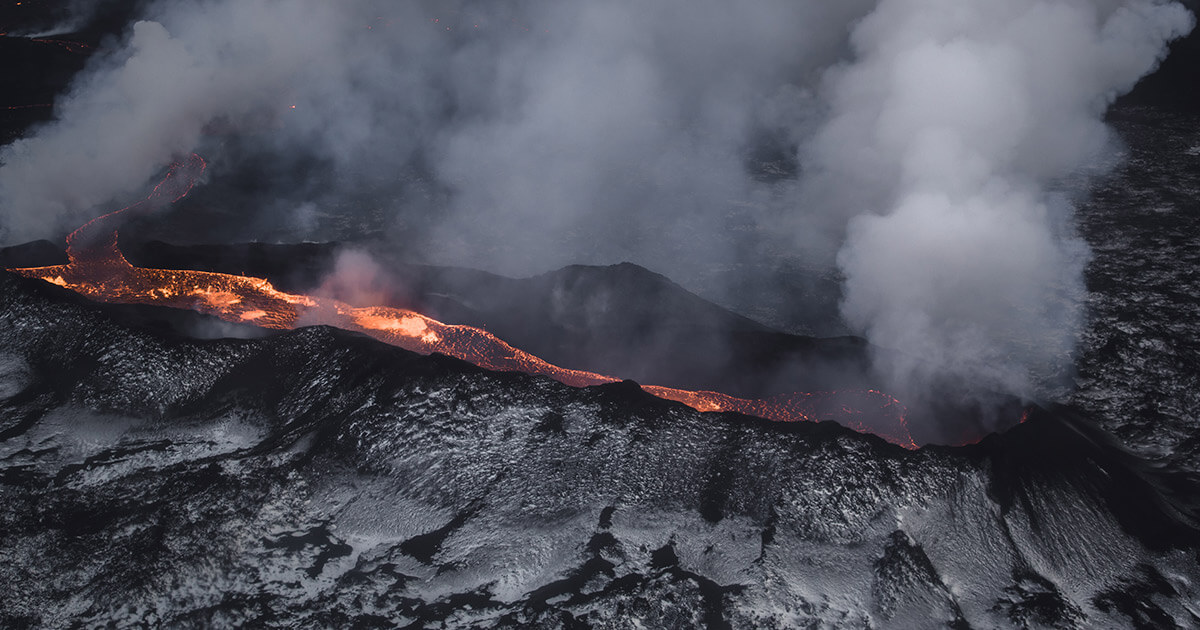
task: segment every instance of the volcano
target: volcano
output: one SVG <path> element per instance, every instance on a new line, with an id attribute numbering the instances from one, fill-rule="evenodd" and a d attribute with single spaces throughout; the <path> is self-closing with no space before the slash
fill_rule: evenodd
<path id="1" fill-rule="evenodd" d="M 277 278 L 292 291 L 309 290 L 336 258 L 337 245 L 177 247 L 155 242 L 133 247 L 139 267 L 125 260 L 104 220 L 72 236 L 73 253 L 36 243 L 0 251 L 7 265 L 54 263 L 3 276 L 3 452 L 7 553 L 17 561 L 3 570 L 18 596 L 5 598 L 6 624 L 40 626 L 156 620 L 172 625 L 295 625 L 528 627 L 638 623 L 664 627 L 741 627 L 783 623 L 1066 627 L 1100 623 L 1187 626 L 1192 620 L 1200 519 L 1193 477 L 1177 467 L 1152 466 L 1071 407 L 1029 408 L 1019 426 L 971 445 L 907 450 L 828 421 L 776 423 L 737 413 L 701 413 L 631 382 L 567 383 L 517 371 L 495 372 L 441 353 L 416 353 L 337 326 L 279 326 L 239 315 L 272 303 L 301 303 L 265 280 L 222 272 L 233 266 Z M 574 267 L 524 281 L 447 268 L 406 267 L 408 292 L 388 299 L 429 306 L 491 330 L 489 314 L 507 312 L 506 298 L 543 306 L 556 294 L 562 313 L 577 315 L 588 297 L 615 291 L 647 309 L 654 320 L 769 340 L 781 339 L 777 362 L 811 378 L 842 379 L 865 358 L 862 341 L 791 338 L 732 314 L 639 267 L 622 265 L 605 268 Z M 142 274 L 156 286 L 245 285 L 260 293 L 203 294 L 145 300 L 120 293 L 137 288 Z M 549 342 L 605 336 L 630 346 L 640 341 L 614 332 L 629 316 L 562 328 Z M 532 328 L 581 321 L 542 314 Z M 711 369 L 670 376 L 680 381 L 720 375 Z M 370 315 L 394 311 L 345 305 L 336 308 Z M 495 327 L 520 334 L 514 320 L 497 316 Z M 685 327 L 676 343 L 687 344 L 697 329 Z M 165 272 L 140 265 L 202 269 Z"/>
<path id="2" fill-rule="evenodd" d="M 1200 628 L 1200 329 L 1199 253 L 1200 124 L 1189 82 L 1198 35 L 1176 43 L 1164 69 L 1110 109 L 1105 122 L 1122 141 L 1122 160 L 1079 195 L 1076 231 L 1089 247 L 1085 325 L 1062 392 L 1031 401 L 952 374 L 919 391 L 899 390 L 879 366 L 916 358 L 853 334 L 839 318 L 843 278 L 784 259 L 763 273 L 713 266 L 685 278 L 649 263 L 571 264 L 520 277 L 422 257 L 361 220 L 407 194 L 434 216 L 465 182 L 429 174 L 453 144 L 445 139 L 487 117 L 464 94 L 437 91 L 422 105 L 456 124 L 433 131 L 401 127 L 425 145 L 379 173 L 338 170 L 338 157 L 307 154 L 288 116 L 329 100 L 348 107 L 338 132 L 411 140 L 389 125 L 395 101 L 362 103 L 284 82 L 263 102 L 195 124 L 197 140 L 117 198 L 70 208 L 72 234 L 0 247 L 0 578 L 0 627 L 707 628 Z M 84 10 L 72 3 L 28 2 L 0 7 L 0 52 L 5 68 L 0 135 L 7 144 L 54 127 L 90 77 L 128 57 L 158 68 L 123 41 L 132 21 L 181 7 L 165 2 L 106 0 Z M 517 38 L 522 63 L 537 66 L 537 45 L 569 37 L 518 11 L 476 19 L 487 2 L 437 4 L 407 53 L 429 53 L 439 72 L 468 74 L 482 92 L 507 76 L 474 75 L 466 60 L 503 38 Z M 785 124 L 755 131 L 735 161 L 771 194 L 735 199 L 718 223 L 745 260 L 773 260 L 754 209 L 789 191 L 809 170 Z M 245 242 L 277 208 L 313 197 L 327 205 L 294 210 L 326 237 L 317 241 Z M 634 183 L 593 193 L 617 206 L 678 176 L 654 156 L 636 165 Z M 192 124 L 207 95 L 172 102 L 164 135 Z M 353 32 L 380 47 L 398 21 L 353 18 Z M 207 62 L 182 31 L 165 29 L 165 50 Z M 705 292 L 700 272 L 748 279 L 733 292 Z M 690 210 L 670 228 L 702 241 L 711 227 Z M 632 225 L 614 236 L 667 246 L 667 235 Z M 255 62 L 272 54 L 273 26 L 255 29 Z M 130 132 L 126 144 L 150 151 L 161 138 Z M 709 115 L 701 89 L 681 117 Z M 571 112 L 567 132 L 587 126 L 595 112 Z M 772 108 L 808 97 L 785 90 L 771 97 Z M 693 186 L 728 174 L 715 169 L 683 180 Z M 568 101 L 576 84 L 540 86 Z M 680 68 L 670 40 L 649 38 Z M 403 227 L 425 238 L 425 214 Z M 720 74 L 723 60 L 706 57 L 705 73 Z M 381 67 L 373 49 L 355 67 Z M 502 185 L 505 173 L 467 173 Z M 534 148 L 564 146 L 534 133 Z M 635 63 L 620 76 L 645 78 Z"/>
<path id="3" fill-rule="evenodd" d="M 1035 409 L 1021 426 L 972 446 L 909 451 L 829 423 L 769 423 L 743 415 L 700 413 L 621 382 L 578 389 L 538 376 L 488 371 L 446 356 L 422 356 L 335 328 L 313 327 L 254 339 L 198 341 L 177 331 L 199 328 L 208 316 L 158 307 L 96 304 L 48 283 L 6 275 L 3 281 L 3 500 L 6 624 L 47 626 L 152 620 L 171 625 L 524 626 L 623 623 L 633 620 L 664 627 L 764 625 L 778 622 L 1068 626 L 1092 623 L 1190 623 L 1196 573 L 1196 506 L 1187 477 L 1150 467 L 1067 408 Z"/>
<path id="4" fill-rule="evenodd" d="M 613 377 L 586 371 L 560 367 L 512 346 L 480 328 L 461 325 L 448 325 L 414 311 L 379 305 L 355 307 L 336 300 L 277 291 L 266 279 L 202 271 L 150 269 L 131 266 L 119 249 L 115 226 L 123 219 L 184 198 L 207 165 L 201 157 L 194 154 L 173 165 L 145 199 L 88 222 L 67 236 L 67 265 L 9 270 L 65 287 L 101 301 L 158 305 L 199 310 L 236 323 L 251 323 L 269 328 L 288 329 L 303 325 L 325 324 L 365 333 L 382 341 L 424 353 L 436 352 L 463 359 L 485 368 L 545 375 L 569 385 L 584 386 L 615 382 Z M 752 401 L 713 391 L 695 391 L 655 385 L 645 387 L 649 393 L 705 411 L 737 411 L 784 422 L 809 421 L 832 416 L 855 428 L 876 433 L 897 444 L 917 448 L 905 418 L 907 411 L 898 400 L 875 389 L 784 394 Z M 634 321 L 632 330 L 641 330 Z"/>

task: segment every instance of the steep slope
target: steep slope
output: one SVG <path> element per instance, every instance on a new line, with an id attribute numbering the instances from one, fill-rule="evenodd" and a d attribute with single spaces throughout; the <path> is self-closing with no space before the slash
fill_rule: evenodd
<path id="1" fill-rule="evenodd" d="M 1196 487 L 1141 464 L 1066 410 L 1040 411 L 1019 427 L 972 447 L 907 451 L 829 424 L 777 425 L 735 415 L 703 414 L 649 397 L 631 382 L 578 390 L 539 377 L 486 372 L 447 357 L 422 357 L 335 329 L 313 328 L 251 340 L 197 341 L 174 332 L 205 318 L 175 311 L 94 305 L 54 287 L 5 276 L 0 278 L 0 527 L 0 625 L 44 627 L 143 623 L 192 627 L 249 623 L 264 626 L 628 627 L 867 626 L 1189 627 L 1200 623 L 1195 509 L 1184 501 Z"/>

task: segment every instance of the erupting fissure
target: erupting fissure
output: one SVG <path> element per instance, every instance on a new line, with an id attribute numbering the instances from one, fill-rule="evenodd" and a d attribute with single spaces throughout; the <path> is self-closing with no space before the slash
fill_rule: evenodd
<path id="1" fill-rule="evenodd" d="M 410 310 L 383 306 L 359 307 L 324 297 L 292 294 L 276 290 L 266 279 L 211 272 L 138 268 L 131 265 L 117 247 L 116 222 L 121 215 L 149 211 L 179 200 L 189 192 L 207 165 L 201 157 L 194 154 L 172 165 L 164 178 L 144 200 L 92 220 L 67 236 L 68 265 L 9 270 L 18 274 L 63 286 L 97 301 L 156 305 L 207 312 L 225 320 L 284 330 L 316 324 L 361 332 L 382 341 L 419 353 L 442 353 L 491 370 L 516 371 L 547 376 L 568 385 L 580 387 L 616 382 L 620 379 L 596 373 L 560 367 L 514 347 L 478 327 L 445 324 Z M 835 420 L 858 431 L 872 433 L 906 448 L 917 448 L 907 426 L 904 406 L 891 396 L 875 390 L 862 390 L 787 394 L 764 399 L 743 399 L 712 391 L 694 391 L 658 386 L 643 386 L 644 390 L 663 399 L 676 401 L 703 412 L 736 412 L 777 421 Z"/>

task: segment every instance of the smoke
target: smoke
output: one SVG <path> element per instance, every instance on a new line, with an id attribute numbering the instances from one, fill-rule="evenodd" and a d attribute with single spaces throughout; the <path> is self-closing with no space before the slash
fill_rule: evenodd
<path id="1" fill-rule="evenodd" d="M 1101 119 L 1107 106 L 1161 60 L 1167 42 L 1191 29 L 1191 14 L 1167 0 L 767 0 L 740 4 L 714 0 L 480 1 L 158 0 L 119 42 L 99 54 L 55 105 L 55 119 L 0 151 L 0 241 L 56 236 L 95 214 L 95 207 L 134 192 L 177 154 L 199 149 L 210 161 L 212 186 L 225 192 L 207 201 L 235 219 L 245 238 L 326 238 L 369 233 L 415 260 L 480 267 L 506 274 L 532 274 L 570 263 L 638 262 L 693 287 L 709 270 L 726 270 L 734 285 L 781 262 L 844 274 L 843 317 L 878 345 L 900 350 L 880 365 L 895 385 L 918 391 L 928 380 L 956 374 L 990 389 L 1031 396 L 1067 367 L 1079 321 L 1086 248 L 1071 228 L 1073 190 L 1064 183 L 1111 160 L 1112 142 Z"/>
<path id="2" fill-rule="evenodd" d="M 809 177 L 816 204 L 852 215 L 837 261 L 845 276 L 842 310 L 847 321 L 879 345 L 900 350 L 884 366 L 898 388 L 921 392 L 930 379 L 958 378 L 984 388 L 1036 398 L 1065 376 L 1081 320 L 1087 247 L 1073 231 L 1069 178 L 1112 162 L 1113 143 L 1102 118 L 1109 104 L 1159 64 L 1168 41 L 1191 30 L 1193 16 L 1179 4 L 1149 1 L 1016 0 L 999 3 L 950 0 L 885 0 L 852 31 L 854 61 L 830 72 L 826 95 L 831 114 L 807 149 L 815 173 Z"/>
<path id="3" fill-rule="evenodd" d="M 134 23 L 122 47 L 102 53 L 55 104 L 55 121 L 0 150 L 0 197 L 8 211 L 3 229 L 14 238 L 44 237 L 95 214 L 94 206 L 141 189 L 152 175 L 179 154 L 195 150 L 207 125 L 220 118 L 243 118 L 276 104 L 276 97 L 299 72 L 332 44 L 314 24 L 337 17 L 318 3 L 304 8 L 295 3 L 229 3 L 201 5 L 175 11 L 171 30 L 155 20 Z"/>
<path id="4" fill-rule="evenodd" d="M 818 114 L 812 91 L 823 69 L 845 54 L 847 25 L 870 10 L 870 0 L 837 3 L 769 0 L 747 9 L 716 1 L 643 3 L 626 0 L 587 3 L 521 2 L 411 2 L 275 0 L 252 2 L 155 2 L 119 45 L 98 57 L 56 105 L 55 121 L 0 151 L 0 199 L 9 211 L 1 228 L 6 241 L 53 236 L 95 213 L 94 206 L 139 189 L 172 155 L 202 147 L 217 180 L 250 154 L 271 177 L 244 188 L 247 225 L 285 225 L 309 238 L 373 230 L 428 260 L 480 266 L 511 274 L 529 274 L 571 262 L 613 263 L 631 259 L 668 272 L 685 273 L 696 265 L 727 264 L 742 251 L 753 251 L 763 237 L 730 232 L 730 224 L 759 230 L 787 211 L 787 168 L 771 183 L 750 160 L 762 145 L 794 163 L 795 146 Z M 298 165 L 301 156 L 316 165 L 314 174 Z"/>
<path id="5" fill-rule="evenodd" d="M 333 267 L 313 293 L 320 296 L 362 307 L 391 304 L 399 291 L 392 276 L 366 252 L 350 249 L 338 252 Z"/>
<path id="6" fill-rule="evenodd" d="M 617 262 L 631 258 L 657 269 L 692 266 L 732 258 L 729 222 L 741 203 L 772 195 L 773 188 L 756 181 L 745 165 L 747 152 L 756 134 L 778 136 L 785 144 L 813 109 L 807 88 L 844 45 L 844 28 L 827 30 L 826 24 L 843 25 L 861 13 L 865 3 L 763 2 L 751 7 L 706 0 L 699 2 L 613 2 L 544 4 L 534 22 L 543 34 L 527 51 L 500 56 L 487 113 L 448 127 L 436 152 L 437 169 L 455 196 L 448 219 L 439 224 L 434 243 L 461 243 L 460 248 L 488 247 L 492 265 L 527 272 L 571 262 Z M 745 211 L 751 224 L 764 219 L 752 209 Z M 477 66 L 485 60 L 468 55 L 469 66 Z M 501 243 L 483 237 L 499 233 L 505 237 Z"/>

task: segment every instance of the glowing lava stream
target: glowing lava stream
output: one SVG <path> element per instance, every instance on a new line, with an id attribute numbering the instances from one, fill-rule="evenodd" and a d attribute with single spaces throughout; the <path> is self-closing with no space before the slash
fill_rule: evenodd
<path id="1" fill-rule="evenodd" d="M 248 323 L 272 329 L 292 329 L 303 326 L 324 325 L 361 332 L 384 342 L 426 355 L 435 352 L 458 358 L 487 369 L 545 375 L 566 384 L 579 387 L 616 382 L 614 377 L 556 366 L 518 349 L 479 328 L 446 324 L 409 310 L 382 306 L 356 307 L 333 299 L 279 292 L 265 279 L 203 271 L 147 269 L 131 266 L 118 249 L 115 219 L 121 214 L 152 210 L 185 197 L 206 166 L 204 160 L 195 154 L 171 166 L 167 175 L 144 200 L 88 222 L 67 236 L 68 265 L 15 269 L 9 271 L 63 286 L 97 301 L 156 305 L 206 312 L 228 321 Z M 642 389 L 658 397 L 682 403 L 703 412 L 736 412 L 778 421 L 835 420 L 858 431 L 874 433 L 902 447 L 917 448 L 907 428 L 904 407 L 892 397 L 874 390 L 787 394 L 766 399 L 741 399 L 717 392 L 688 390 L 646 385 Z"/>

